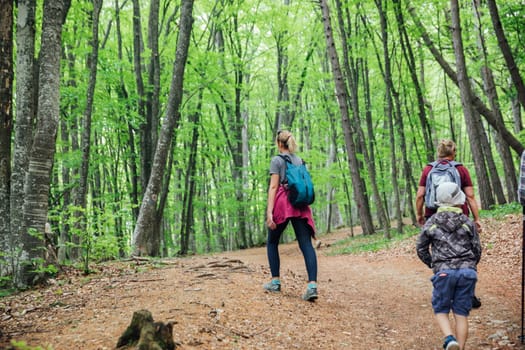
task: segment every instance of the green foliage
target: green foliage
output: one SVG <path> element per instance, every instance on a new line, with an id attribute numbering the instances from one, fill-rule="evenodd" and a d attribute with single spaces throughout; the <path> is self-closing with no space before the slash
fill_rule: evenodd
<path id="1" fill-rule="evenodd" d="M 36 239 L 43 240 L 44 238 L 44 233 L 39 231 L 35 228 L 29 228 L 28 230 L 28 234 L 33 237 L 38 238 Z"/>
<path id="2" fill-rule="evenodd" d="M 0 298 L 8 296 L 13 294 L 17 292 L 17 289 L 13 288 L 8 288 L 0 287 Z"/>
<path id="3" fill-rule="evenodd" d="M 506 204 L 500 205 L 496 205 L 492 207 L 488 210 L 480 210 L 480 216 L 490 218 L 500 219 L 510 214 L 518 214 L 522 212 L 522 206 L 517 202 L 514 202 Z"/>
<path id="4" fill-rule="evenodd" d="M 47 264 L 47 262 L 42 258 L 35 258 L 31 260 L 34 267 L 33 272 L 50 276 L 55 276 L 58 272 L 58 271 L 57 267 L 52 264 Z"/>
<path id="5" fill-rule="evenodd" d="M 8 275 L 4 276 L 0 276 L 0 298 L 6 296 L 10 295 L 16 291 L 16 290 L 13 286 L 12 281 L 13 283 L 13 276 L 11 275 Z M 0 254 L 0 264 L 6 264 L 6 263 L 4 259 L 5 258 L 7 254 Z"/>
<path id="6" fill-rule="evenodd" d="M 517 136 L 517 137 L 522 144 L 525 144 L 525 129 L 521 129 Z"/>
<path id="7" fill-rule="evenodd" d="M 52 350 L 54 349 L 50 346 L 44 347 L 38 346 L 32 347 L 34 346 L 28 346 L 26 342 L 25 341 L 21 341 L 11 340 L 11 344 L 14 348 L 14 350 Z"/>
<path id="8" fill-rule="evenodd" d="M 218 7 L 215 1 L 203 0 L 194 3 L 194 23 L 183 92 L 183 98 L 174 139 L 168 199 L 163 215 L 162 231 L 168 256 L 179 251 L 182 212 L 190 206 L 183 199 L 189 190 L 188 173 L 195 115 L 199 115 L 195 169 L 191 220 L 191 247 L 196 253 L 238 248 L 241 218 L 246 218 L 248 234 L 253 244 L 261 244 L 267 235 L 264 223 L 270 158 L 276 153 L 273 133 L 277 114 L 293 110 L 297 115 L 290 128 L 300 145 L 300 154 L 307 162 L 316 186 L 316 201 L 312 207 L 317 228 L 327 228 L 329 204 L 340 209 L 343 223 L 359 222 L 349 172 L 355 170 L 361 174 L 364 188 L 371 199 L 371 177 L 365 164 L 358 169 L 349 169 L 347 153 L 322 24 L 319 7 L 312 2 L 226 2 Z M 92 121 L 92 137 L 87 202 L 84 208 L 71 207 L 77 186 L 82 153 L 79 146 L 89 78 L 85 60 L 91 51 L 91 29 L 87 20 L 93 3 L 82 0 L 70 9 L 62 34 L 64 54 L 61 72 L 60 132 L 58 136 L 50 204 L 50 219 L 57 236 L 67 236 L 61 247 L 81 249 L 84 268 L 89 273 L 89 262 L 117 258 L 122 251 L 127 254 L 136 219 L 134 209 L 141 203 L 144 141 L 152 138 L 145 124 L 146 117 L 139 107 L 142 97 L 138 93 L 134 62 L 133 3 L 123 1 L 119 7 L 119 23 L 114 3 L 103 7 L 100 18 L 101 38 Z M 362 147 L 366 147 L 376 172 L 376 180 L 381 199 L 386 205 L 393 203 L 394 190 L 407 194 L 401 210 L 406 213 L 422 166 L 426 160 L 421 121 L 426 118 L 434 138 L 451 137 L 453 125 L 461 161 L 466 164 L 471 159 L 459 93 L 420 39 L 421 28 L 415 25 L 407 6 L 402 6 L 408 41 L 401 44 L 393 6 L 385 6 L 392 71 L 392 82 L 400 99 L 395 106 L 403 125 L 396 125 L 395 140 L 390 140 L 386 108 L 383 55 L 377 6 L 374 2 L 353 0 L 342 2 L 344 23 L 338 23 L 336 7 L 331 8 L 335 40 L 343 68 L 346 81 L 352 75 L 356 85 L 357 108 L 351 116 L 354 141 L 361 141 L 355 132 L 357 127 L 362 130 L 365 144 L 359 144 L 357 158 L 364 163 Z M 167 98 L 172 78 L 180 9 L 178 2 L 167 2 L 160 9 L 159 36 L 160 86 L 159 121 L 165 118 Z M 454 65 L 447 3 L 435 0 L 416 0 L 410 3 L 447 63 Z M 523 7 L 520 1 L 510 0 L 500 6 L 501 19 L 520 68 L 525 60 L 523 50 Z M 502 111 L 511 111 L 510 103 L 514 94 L 495 37 L 487 36 L 487 54 L 501 98 Z M 461 13 L 470 77 L 481 85 L 481 60 L 477 49 L 471 6 L 461 6 Z M 141 50 L 142 79 L 147 93 L 153 91 L 148 72 L 152 50 L 147 46 L 149 3 L 141 2 L 142 45 Z M 420 116 L 414 87 L 403 48 L 406 44 L 412 46 L 416 69 L 424 95 L 426 116 Z M 380 233 L 347 243 L 357 251 L 382 249 L 402 238 L 398 235 L 386 241 Z M 406 137 L 408 169 L 403 169 L 400 136 Z M 486 10 L 480 20 L 482 32 L 491 33 L 491 22 Z M 344 27 L 350 40 L 343 46 L 339 24 Z M 392 155 L 400 161 L 397 174 L 392 173 Z M 38 41 L 42 17 L 40 4 L 36 27 Z M 504 123 L 511 126 L 510 113 L 504 112 Z M 240 165 L 236 157 L 243 153 L 248 159 Z M 399 189 L 393 188 L 392 176 L 397 176 Z M 73 236 L 81 237 L 78 246 L 71 242 Z M 525 134 L 522 130 L 518 138 L 525 144 Z M 162 121 L 150 129 L 159 131 Z M 293 239 L 293 234 L 285 234 L 283 239 Z M 495 156 L 499 172 L 502 162 Z M 370 202 L 372 212 L 379 203 Z M 286 91 L 278 90 L 286 82 Z M 139 195 L 134 203 L 134 189 Z M 353 83 L 345 82 L 350 91 Z"/>
<path id="9" fill-rule="evenodd" d="M 102 261 L 114 259 L 118 257 L 119 253 L 118 238 L 114 235 L 106 234 L 101 235 L 93 237 L 91 249 L 92 251 L 91 258 L 98 261 Z"/>
<path id="10" fill-rule="evenodd" d="M 332 245 L 330 253 L 334 255 L 345 254 L 353 254 L 369 252 L 374 252 L 391 247 L 410 238 L 419 233 L 419 229 L 416 227 L 405 227 L 405 233 L 401 234 L 392 234 L 390 239 L 385 238 L 383 233 L 377 233 L 370 235 L 359 235 L 342 240 L 337 242 Z"/>

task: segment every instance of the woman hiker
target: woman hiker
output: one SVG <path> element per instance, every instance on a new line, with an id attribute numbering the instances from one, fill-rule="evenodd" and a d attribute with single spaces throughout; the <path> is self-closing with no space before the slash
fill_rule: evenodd
<path id="1" fill-rule="evenodd" d="M 291 222 L 301 251 L 304 257 L 308 278 L 307 288 L 302 298 L 307 301 L 314 301 L 318 298 L 317 287 L 317 259 L 315 250 L 312 245 L 312 237 L 315 237 L 315 225 L 313 220 L 311 208 L 307 206 L 295 207 L 288 200 L 286 184 L 286 173 L 287 165 L 282 156 L 288 157 L 291 162 L 296 165 L 302 164 L 302 159 L 296 154 L 297 144 L 291 132 L 286 130 L 277 132 L 276 143 L 280 155 L 272 157 L 270 165 L 270 183 L 268 193 L 266 223 L 268 227 L 267 252 L 272 278 L 270 282 L 264 285 L 264 290 L 272 292 L 280 292 L 281 288 L 280 271 L 280 260 L 278 248 L 281 235 L 287 225 Z"/>

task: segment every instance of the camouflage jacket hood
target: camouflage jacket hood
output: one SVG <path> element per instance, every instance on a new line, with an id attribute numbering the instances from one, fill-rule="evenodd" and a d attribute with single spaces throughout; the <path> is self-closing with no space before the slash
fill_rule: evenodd
<path id="1" fill-rule="evenodd" d="M 460 208 L 448 207 L 441 207 L 425 224 L 417 240 L 416 247 L 418 257 L 436 272 L 446 269 L 475 268 L 481 257 L 481 246 L 477 230 L 473 222 L 466 216 L 462 213 Z"/>

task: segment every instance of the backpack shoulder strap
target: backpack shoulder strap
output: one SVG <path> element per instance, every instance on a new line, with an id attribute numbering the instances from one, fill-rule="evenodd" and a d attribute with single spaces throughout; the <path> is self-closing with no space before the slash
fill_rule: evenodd
<path id="1" fill-rule="evenodd" d="M 292 161 L 291 157 L 288 155 L 283 155 L 279 154 L 278 156 L 284 160 L 285 160 L 285 164 L 286 162 L 291 164 L 294 165 L 294 163 Z M 301 164 L 305 166 L 306 166 L 306 162 L 301 157 Z"/>
<path id="2" fill-rule="evenodd" d="M 283 155 L 279 154 L 278 156 L 281 158 L 286 162 L 292 163 L 291 158 L 287 155 Z"/>
<path id="3" fill-rule="evenodd" d="M 426 166 L 431 166 L 432 168 L 436 167 L 439 163 L 439 161 L 434 161 L 426 164 L 428 165 Z"/>

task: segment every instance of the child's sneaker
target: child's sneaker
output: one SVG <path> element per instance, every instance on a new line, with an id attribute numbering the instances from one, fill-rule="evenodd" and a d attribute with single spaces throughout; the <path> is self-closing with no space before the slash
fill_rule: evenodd
<path id="1" fill-rule="evenodd" d="M 460 348 L 458 343 L 456 339 L 453 335 L 450 335 L 446 337 L 444 341 L 443 348 L 446 350 L 460 350 Z"/>
<path id="2" fill-rule="evenodd" d="M 281 289 L 281 285 L 279 280 L 271 280 L 271 282 L 264 284 L 263 288 L 267 291 L 274 292 L 280 292 Z"/>
<path id="3" fill-rule="evenodd" d="M 308 301 L 315 301 L 318 297 L 317 290 L 317 286 L 318 285 L 309 283 L 306 291 L 304 295 L 302 296 L 303 300 Z"/>

